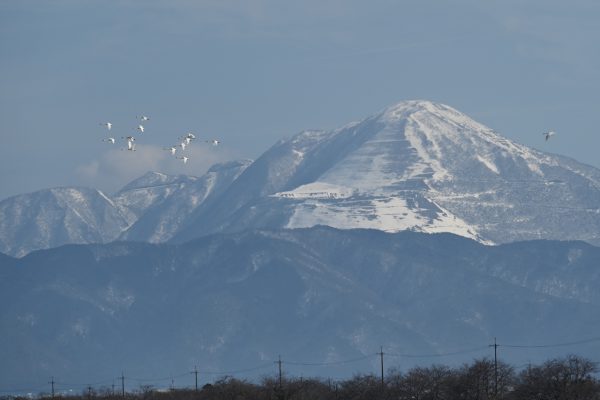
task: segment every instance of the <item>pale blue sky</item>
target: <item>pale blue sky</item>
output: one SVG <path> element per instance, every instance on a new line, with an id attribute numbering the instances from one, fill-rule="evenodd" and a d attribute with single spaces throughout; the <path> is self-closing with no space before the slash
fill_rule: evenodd
<path id="1" fill-rule="evenodd" d="M 330 129 L 367 116 L 397 101 L 423 99 L 447 103 L 510 138 L 539 149 L 560 153 L 600 168 L 600 110 L 600 1 L 445 1 L 337 1 L 313 0 L 292 2 L 276 0 L 214 1 L 155 0 L 133 1 L 56 0 L 52 1 L 4 0 L 0 2 L 0 108 L 2 144 L 0 151 L 0 198 L 54 186 L 95 186 L 109 193 L 147 170 L 201 175 L 211 163 L 236 158 L 255 158 L 278 140 L 304 129 Z M 138 144 L 138 152 L 131 154 L 101 142 L 104 132 L 98 122 L 113 121 L 115 136 L 132 133 L 139 113 L 146 113 L 152 118 Z M 187 166 L 173 159 L 160 148 L 175 143 L 175 138 L 191 130 L 201 136 L 222 138 L 223 145 L 215 149 L 195 143 Z M 551 129 L 560 133 L 546 144 L 540 132 Z"/>

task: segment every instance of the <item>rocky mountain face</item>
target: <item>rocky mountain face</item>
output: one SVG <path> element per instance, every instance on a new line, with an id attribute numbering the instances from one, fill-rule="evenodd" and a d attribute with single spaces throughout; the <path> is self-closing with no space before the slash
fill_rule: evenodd
<path id="1" fill-rule="evenodd" d="M 217 165 L 200 178 L 149 173 L 126 186 L 114 196 L 107 196 L 96 190 L 73 188 L 53 189 L 15 197 L 0 202 L 0 252 L 20 256 L 34 250 L 70 243 L 104 243 L 117 239 L 156 242 L 183 242 L 217 232 L 239 232 L 249 229 L 298 228 L 325 225 L 343 229 L 366 228 L 392 232 L 407 230 L 431 233 L 449 232 L 490 244 L 536 239 L 581 240 L 600 245 L 600 170 L 561 156 L 545 153 L 513 142 L 448 106 L 425 101 L 408 101 L 396 104 L 375 115 L 332 131 L 306 131 L 278 143 L 253 162 L 245 161 Z"/>
<path id="2" fill-rule="evenodd" d="M 483 357 L 494 357 L 489 345 L 497 337 L 501 359 L 514 365 L 540 361 L 570 352 L 594 359 L 600 358 L 599 342 L 584 340 L 597 337 L 600 275 L 600 249 L 583 242 L 534 241 L 489 247 L 457 235 L 404 232 L 392 234 L 376 230 L 341 230 L 325 227 L 303 229 L 263 231 L 211 235 L 182 245 L 115 242 L 107 245 L 71 245 L 32 253 L 22 258 L 0 257 L 0 358 L 0 385 L 4 388 L 46 385 L 49 376 L 71 383 L 109 382 L 124 371 L 129 391 L 141 383 L 159 386 L 166 383 L 155 379 L 177 375 L 177 385 L 192 385 L 191 369 L 198 365 L 201 384 L 223 375 L 256 378 L 277 373 L 273 362 L 281 354 L 285 373 L 298 376 L 348 377 L 357 372 L 378 373 L 377 351 L 383 346 L 387 367 L 407 368 L 419 364 L 443 363 L 452 365 Z"/>

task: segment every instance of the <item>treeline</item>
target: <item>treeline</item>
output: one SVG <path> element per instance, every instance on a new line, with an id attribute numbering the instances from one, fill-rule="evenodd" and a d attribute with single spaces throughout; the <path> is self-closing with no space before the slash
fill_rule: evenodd
<path id="1" fill-rule="evenodd" d="M 514 367 L 502 362 L 495 363 L 489 359 L 480 359 L 456 368 L 439 365 L 427 367 L 416 367 L 406 372 L 390 369 L 383 380 L 378 375 L 357 375 L 348 380 L 338 381 L 319 379 L 266 377 L 258 384 L 230 377 L 225 377 L 197 389 L 180 389 L 158 390 L 149 385 L 141 386 L 133 393 L 125 393 L 126 400 L 310 400 L 372 400 L 377 399 L 420 400 L 485 400 L 489 399 L 528 400 L 600 400 L 600 381 L 594 376 L 598 370 L 596 363 L 578 356 L 570 356 L 563 358 L 550 360 L 540 365 L 529 366 L 517 372 Z M 62 397 L 69 400 L 115 400 L 122 399 L 121 393 L 112 393 L 110 389 L 93 390 L 89 387 L 77 396 Z"/>

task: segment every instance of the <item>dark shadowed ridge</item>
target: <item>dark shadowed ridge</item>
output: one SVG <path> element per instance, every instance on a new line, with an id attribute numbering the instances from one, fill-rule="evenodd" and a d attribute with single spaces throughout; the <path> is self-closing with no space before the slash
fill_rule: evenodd
<path id="1" fill-rule="evenodd" d="M 407 232 L 389 234 L 375 230 L 338 230 L 326 226 L 292 230 L 258 230 L 206 236 L 181 245 L 116 242 L 104 245 L 71 245 L 32 253 L 21 259 L 0 256 L 3 273 L 10 273 L 10 279 L 0 279 L 0 329 L 5 339 L 0 344 L 0 356 L 11 361 L 0 365 L 0 385 L 47 381 L 48 376 L 60 376 L 66 381 L 82 382 L 97 381 L 121 371 L 138 378 L 164 376 L 198 365 L 202 370 L 225 371 L 245 369 L 272 363 L 280 353 L 288 361 L 321 363 L 365 357 L 362 362 L 319 367 L 287 365 L 287 373 L 308 376 L 349 376 L 358 371 L 377 371 L 377 359 L 370 358 L 382 345 L 388 354 L 458 354 L 433 361 L 457 364 L 490 354 L 487 345 L 496 337 L 505 344 L 542 344 L 568 342 L 597 336 L 600 326 L 598 317 L 600 248 L 580 242 L 535 241 L 490 247 L 456 235 Z M 566 352 L 600 358 L 600 347 L 595 342 L 567 348 L 547 348 L 541 353 L 531 349 L 503 350 L 502 357 L 514 364 L 546 359 Z M 389 365 L 431 364 L 432 358 L 393 358 Z M 255 378 L 270 370 L 254 370 L 243 376 Z M 475 353 L 461 350 L 479 348 Z"/>

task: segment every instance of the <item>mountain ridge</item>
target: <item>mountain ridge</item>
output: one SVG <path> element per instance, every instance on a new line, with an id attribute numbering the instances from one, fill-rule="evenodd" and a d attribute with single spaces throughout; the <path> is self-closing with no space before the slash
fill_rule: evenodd
<path id="1" fill-rule="evenodd" d="M 44 198 L 44 191 L 0 201 L 0 251 L 20 256 L 32 250 L 68 243 L 107 242 L 118 239 L 180 243 L 208 234 L 260 228 L 273 229 L 327 225 L 342 229 L 371 228 L 391 232 L 406 230 L 429 232 L 450 232 L 491 244 L 542 238 L 564 240 L 579 239 L 600 245 L 600 170 L 565 157 L 542 152 L 512 141 L 447 105 L 420 100 L 397 103 L 361 120 L 330 131 L 307 130 L 279 141 L 254 161 L 245 160 L 215 165 L 202 177 L 170 176 L 157 172 L 150 172 L 126 185 L 113 196 L 88 192 L 86 201 L 79 204 L 78 214 L 90 216 L 79 222 L 67 203 L 58 204 Z M 28 201 L 36 204 L 22 220 L 13 218 L 17 208 L 26 209 Z M 94 210 L 88 208 L 102 202 L 103 196 L 111 205 Z M 56 210 L 51 217 L 43 212 L 48 209 Z M 42 233 L 34 225 L 47 226 Z"/>
<path id="2" fill-rule="evenodd" d="M 6 279 L 0 281 L 0 328 L 7 340 L 0 343 L 0 354 L 11 362 L 0 365 L 0 384 L 47 380 L 48 374 L 82 383 L 123 370 L 134 376 L 164 376 L 199 364 L 202 370 L 241 370 L 276 360 L 279 353 L 286 360 L 302 360 L 320 363 L 364 357 L 383 346 L 387 354 L 445 354 L 482 345 L 483 350 L 445 356 L 444 363 L 456 364 L 488 355 L 488 345 L 495 336 L 503 343 L 544 344 L 571 342 L 588 338 L 600 327 L 597 315 L 600 248 L 581 242 L 538 241 L 491 246 L 449 233 L 433 234 L 406 231 L 391 233 L 367 229 L 343 230 L 322 226 L 310 228 L 217 233 L 181 245 L 128 242 L 69 245 L 30 253 L 5 265 L 0 256 L 0 271 Z M 574 351 L 592 358 L 600 355 L 597 341 L 569 348 L 521 349 L 516 353 L 506 349 L 501 357 L 514 364 Z M 377 359 L 363 363 L 330 365 L 326 369 L 307 366 L 295 368 L 297 375 L 348 376 L 359 371 L 378 370 Z M 432 362 L 430 358 L 402 358 L 402 367 Z"/>

